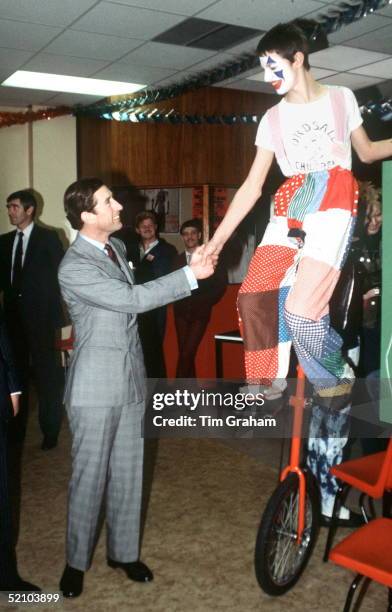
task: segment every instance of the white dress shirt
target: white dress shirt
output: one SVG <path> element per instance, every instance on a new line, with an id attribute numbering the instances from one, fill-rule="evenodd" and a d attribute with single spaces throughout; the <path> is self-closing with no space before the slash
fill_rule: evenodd
<path id="1" fill-rule="evenodd" d="M 34 224 L 32 221 L 27 227 L 22 230 L 17 229 L 13 244 L 12 255 L 11 278 L 11 283 L 13 276 L 13 269 L 15 257 L 17 246 L 19 239 L 19 232 L 23 233 L 22 248 L 22 267 L 23 267 L 28 244 Z"/>

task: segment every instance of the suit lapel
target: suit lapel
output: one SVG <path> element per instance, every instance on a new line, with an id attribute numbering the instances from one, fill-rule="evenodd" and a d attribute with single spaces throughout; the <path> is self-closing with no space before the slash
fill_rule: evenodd
<path id="1" fill-rule="evenodd" d="M 124 274 L 127 274 L 124 271 L 124 264 L 121 258 L 111 242 L 112 247 L 115 251 L 120 263 L 121 269 L 107 256 L 105 252 L 92 244 L 79 235 L 78 235 L 73 245 L 75 249 L 82 251 L 86 256 L 86 254 L 93 259 L 95 263 L 104 268 L 112 276 L 123 280 Z"/>
<path id="2" fill-rule="evenodd" d="M 110 240 L 110 244 L 115 252 L 121 268 L 128 280 L 133 284 L 134 282 L 134 275 L 122 253 L 119 252 L 116 248 L 115 244 L 114 244 Z"/>
<path id="3" fill-rule="evenodd" d="M 39 243 L 39 227 L 38 229 L 35 223 L 34 224 L 28 242 L 27 248 L 24 259 L 23 266 L 23 273 L 27 267 L 28 267 L 33 255 L 36 250 Z"/>

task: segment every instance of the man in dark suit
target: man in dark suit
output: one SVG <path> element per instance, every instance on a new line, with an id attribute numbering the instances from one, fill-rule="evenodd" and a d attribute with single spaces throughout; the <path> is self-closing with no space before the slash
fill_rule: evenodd
<path id="1" fill-rule="evenodd" d="M 5 328 L 2 311 L 0 309 L 0 591 L 40 591 L 40 588 L 23 580 L 18 574 L 12 532 L 12 526 L 8 485 L 7 454 L 6 433 L 8 420 L 17 415 L 19 409 L 20 387 L 14 363 L 12 358 L 10 345 Z"/>
<path id="2" fill-rule="evenodd" d="M 64 323 L 62 306 L 57 277 L 57 270 L 64 253 L 63 248 L 56 232 L 39 226 L 34 221 L 37 204 L 34 195 L 27 190 L 23 190 L 11 194 L 7 199 L 7 206 L 10 223 L 16 226 L 16 230 L 0 236 L 0 289 L 3 293 L 5 319 L 21 379 L 23 390 L 23 397 L 20 413 L 15 423 L 14 435 L 20 442 L 24 438 L 27 415 L 30 362 L 33 369 L 39 404 L 39 421 L 43 436 L 42 449 L 47 450 L 56 446 L 61 423 L 62 407 L 62 372 L 59 362 L 59 356 L 55 349 L 55 333 Z"/>
<path id="3" fill-rule="evenodd" d="M 210 317 L 213 305 L 217 303 L 223 295 L 227 281 L 227 276 L 221 264 L 217 266 L 213 276 L 199 281 L 199 287 L 188 297 L 173 304 L 179 352 L 176 374 L 177 378 L 192 378 L 196 377 L 195 362 L 197 350 L 206 330 Z M 193 219 L 183 223 L 180 229 L 185 248 L 184 252 L 176 256 L 174 260 L 174 270 L 190 263 L 194 252 L 201 242 L 201 225 L 199 219 Z"/>
<path id="4" fill-rule="evenodd" d="M 136 216 L 135 225 L 136 231 L 140 238 L 139 249 L 134 258 L 136 284 L 141 284 L 157 279 L 169 273 L 172 269 L 172 263 L 176 253 L 175 247 L 159 237 L 157 220 L 153 211 L 143 211 Z M 138 319 L 139 331 L 143 349 L 147 376 L 151 378 L 164 378 L 166 374 L 163 352 L 163 344 L 166 326 L 166 307 L 164 306 L 139 315 Z"/>

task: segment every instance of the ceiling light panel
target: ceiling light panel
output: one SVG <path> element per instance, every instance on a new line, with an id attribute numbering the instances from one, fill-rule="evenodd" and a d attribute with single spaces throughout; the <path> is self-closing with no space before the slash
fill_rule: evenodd
<path id="1" fill-rule="evenodd" d="M 17 87 L 50 91 L 77 93 L 106 96 L 118 95 L 132 93 L 141 89 L 146 86 L 141 84 L 111 81 L 107 81 L 99 79 L 92 79 L 62 75 L 37 72 L 21 71 L 16 72 L 10 77 L 2 83 L 2 87 Z"/>

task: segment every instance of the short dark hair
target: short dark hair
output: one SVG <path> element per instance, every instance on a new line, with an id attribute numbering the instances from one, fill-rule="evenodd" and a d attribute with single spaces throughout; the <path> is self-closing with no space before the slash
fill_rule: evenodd
<path id="1" fill-rule="evenodd" d="M 198 232 L 202 233 L 202 228 L 200 219 L 191 219 L 182 223 L 181 227 L 180 228 L 180 234 L 182 234 L 185 229 L 189 227 L 195 228 Z"/>
<path id="2" fill-rule="evenodd" d="M 90 212 L 92 211 L 96 204 L 94 197 L 95 192 L 104 185 L 103 181 L 98 178 L 95 177 L 91 178 L 84 178 L 74 182 L 66 190 L 64 196 L 64 207 L 67 218 L 73 228 L 79 230 L 84 226 L 81 218 L 81 213 L 85 211 Z"/>
<path id="3" fill-rule="evenodd" d="M 33 209 L 33 213 L 32 217 L 34 218 L 36 213 L 37 203 L 36 199 L 33 193 L 26 189 L 25 190 L 21 190 L 11 193 L 7 198 L 7 203 L 13 200 L 19 199 L 25 211 L 32 206 Z"/>
<path id="4" fill-rule="evenodd" d="M 317 48 L 323 48 L 328 47 L 328 42 L 326 36 L 315 21 L 303 19 L 299 19 L 286 23 L 279 23 L 266 33 L 261 39 L 257 47 L 257 55 L 263 56 L 270 52 L 275 52 L 292 63 L 294 62 L 294 56 L 298 51 L 303 53 L 304 57 L 304 69 L 310 70 L 309 57 L 309 53 Z"/>
<path id="5" fill-rule="evenodd" d="M 135 227 L 138 228 L 140 224 L 144 221 L 148 219 L 151 219 L 155 225 L 158 225 L 157 217 L 155 213 L 153 211 L 147 210 L 149 211 L 142 211 L 137 214 L 135 220 Z"/>

